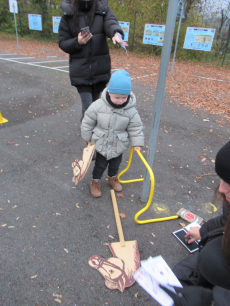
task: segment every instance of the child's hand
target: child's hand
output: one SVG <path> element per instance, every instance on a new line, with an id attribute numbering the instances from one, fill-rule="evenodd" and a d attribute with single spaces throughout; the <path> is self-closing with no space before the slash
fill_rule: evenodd
<path id="1" fill-rule="evenodd" d="M 141 147 L 134 147 L 134 148 L 135 153 L 137 149 L 138 150 L 141 152 Z"/>

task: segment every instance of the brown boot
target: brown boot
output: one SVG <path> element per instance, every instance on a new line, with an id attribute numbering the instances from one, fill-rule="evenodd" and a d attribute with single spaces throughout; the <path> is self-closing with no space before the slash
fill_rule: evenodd
<path id="1" fill-rule="evenodd" d="M 108 175 L 108 182 L 107 180 L 108 185 L 110 185 L 114 190 L 118 192 L 122 191 L 122 186 L 119 182 L 117 178 L 118 177 L 109 177 Z"/>
<path id="2" fill-rule="evenodd" d="M 92 179 L 90 186 L 91 195 L 96 198 L 99 197 L 101 197 L 100 184 L 100 179 L 97 183 L 96 181 Z"/>

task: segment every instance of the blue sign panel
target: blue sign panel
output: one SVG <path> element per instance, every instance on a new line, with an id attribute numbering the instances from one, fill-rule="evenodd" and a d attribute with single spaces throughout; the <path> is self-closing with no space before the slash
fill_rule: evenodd
<path id="1" fill-rule="evenodd" d="M 29 25 L 29 29 L 31 30 L 35 30 L 42 31 L 42 28 L 41 15 L 37 14 L 28 14 Z"/>
<path id="2" fill-rule="evenodd" d="M 145 24 L 144 34 L 143 39 L 143 43 L 146 44 L 156 45 L 163 46 L 165 29 L 165 25 L 149 24 Z"/>
<path id="3" fill-rule="evenodd" d="M 211 51 L 211 49 L 215 33 L 216 29 L 208 28 L 199 28 L 187 27 L 187 29 L 184 44 L 184 48 L 187 49 L 199 50 L 206 51 Z"/>
<path id="4" fill-rule="evenodd" d="M 129 31 L 130 24 L 129 22 L 125 22 L 119 21 L 119 24 L 122 29 L 124 33 L 124 41 L 128 41 Z"/>
<path id="5" fill-rule="evenodd" d="M 52 21 L 53 25 L 53 33 L 58 33 L 59 26 L 60 20 L 61 22 L 61 17 L 55 16 L 53 16 L 52 19 L 53 23 Z"/>

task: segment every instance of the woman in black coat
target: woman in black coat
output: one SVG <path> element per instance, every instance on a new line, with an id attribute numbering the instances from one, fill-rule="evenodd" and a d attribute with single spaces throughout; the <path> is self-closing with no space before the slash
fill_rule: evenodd
<path id="1" fill-rule="evenodd" d="M 218 190 L 223 199 L 223 214 L 206 222 L 201 228 L 197 227 L 192 227 L 185 237 L 190 239 L 187 243 L 192 243 L 193 241 L 200 240 L 200 252 L 183 260 L 174 267 L 173 271 L 184 287 L 183 289 L 175 289 L 180 292 L 181 296 L 176 295 L 165 288 L 163 288 L 173 299 L 176 306 L 210 306 L 213 300 L 215 306 L 230 306 L 230 141 L 219 150 L 216 157 L 215 166 L 216 172 L 220 178 L 220 184 Z"/>
<path id="2" fill-rule="evenodd" d="M 59 47 L 65 52 L 69 54 L 69 70 L 71 85 L 75 86 L 80 94 L 82 105 L 82 119 L 86 110 L 92 102 L 99 98 L 101 92 L 102 92 L 110 78 L 111 66 L 111 61 L 107 41 L 107 37 L 112 39 L 113 43 L 121 43 L 119 36 L 115 33 L 119 32 L 123 38 L 124 34 L 119 24 L 116 17 L 112 11 L 108 8 L 108 0 L 64 0 L 61 4 L 63 15 L 59 27 Z M 81 29 L 89 26 L 89 32 L 82 34 Z"/>

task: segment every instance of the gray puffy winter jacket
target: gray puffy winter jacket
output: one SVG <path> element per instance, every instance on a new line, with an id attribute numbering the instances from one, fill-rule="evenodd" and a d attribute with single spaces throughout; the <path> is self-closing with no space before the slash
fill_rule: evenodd
<path id="1" fill-rule="evenodd" d="M 130 142 L 132 146 L 144 146 L 144 135 L 142 129 L 142 121 L 135 107 L 136 103 L 136 96 L 131 91 L 129 102 L 127 105 L 122 108 L 115 108 L 109 104 L 109 103 L 106 99 L 107 88 L 105 88 L 100 99 L 92 103 L 85 113 L 81 127 L 81 137 L 87 141 L 90 140 L 92 144 L 96 144 L 96 151 L 101 154 L 109 160 L 118 156 L 124 152 L 128 147 Z"/>

